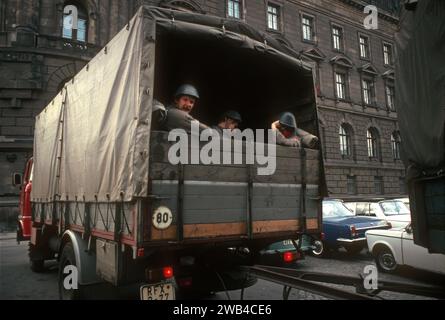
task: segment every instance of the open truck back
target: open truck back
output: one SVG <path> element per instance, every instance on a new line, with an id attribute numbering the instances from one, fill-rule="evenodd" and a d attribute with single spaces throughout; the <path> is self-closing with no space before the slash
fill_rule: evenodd
<path id="1" fill-rule="evenodd" d="M 275 169 L 272 174 L 258 175 L 261 165 L 256 163 L 220 164 L 205 164 L 201 162 L 172 164 L 168 156 L 174 141 L 169 141 L 168 133 L 151 129 L 154 98 L 167 104 L 177 85 L 190 80 L 200 89 L 201 99 L 193 115 L 205 123 L 214 123 L 221 112 L 236 107 L 244 116 L 246 128 L 268 129 L 282 111 L 293 111 L 300 127 L 318 136 L 318 125 L 312 68 L 299 60 L 293 51 L 243 23 L 215 17 L 142 6 L 133 19 L 73 78 L 36 119 L 32 200 L 33 223 L 30 250 L 30 261 L 41 261 L 56 257 L 60 260 L 59 287 L 62 297 L 81 297 L 81 289 L 68 291 L 63 285 L 65 266 L 76 265 L 79 275 L 78 282 L 80 286 L 106 281 L 118 286 L 135 283 L 142 285 L 141 297 L 153 299 L 172 298 L 171 287 L 207 292 L 247 287 L 255 282 L 237 267 L 254 263 L 261 249 L 274 242 L 286 239 L 298 240 L 303 233 L 318 236 L 321 231 L 321 200 L 325 187 L 320 149 L 276 147 Z M 267 143 L 254 145 L 267 150 Z M 190 145 L 189 156 L 197 146 Z M 240 151 L 246 159 L 247 148 Z"/>

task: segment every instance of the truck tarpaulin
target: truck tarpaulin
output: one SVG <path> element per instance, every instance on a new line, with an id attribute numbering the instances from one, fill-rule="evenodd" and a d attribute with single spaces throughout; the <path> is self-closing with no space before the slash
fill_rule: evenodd
<path id="1" fill-rule="evenodd" d="M 400 30 L 396 35 L 396 103 L 403 147 L 404 161 L 408 169 L 408 177 L 418 177 L 420 172 L 431 170 L 437 172 L 445 168 L 445 1 L 423 0 L 418 2 L 416 11 L 405 11 L 401 18 Z"/>
<path id="2" fill-rule="evenodd" d="M 220 18 L 206 15 L 198 15 L 189 13 L 143 6 L 125 28 L 114 37 L 64 88 L 37 117 L 35 130 L 34 157 L 35 168 L 32 195 L 32 202 L 50 202 L 56 200 L 76 200 L 87 202 L 127 202 L 137 197 L 148 196 L 149 147 L 151 116 L 154 87 L 154 71 L 157 27 L 171 32 L 193 34 L 198 37 L 217 39 L 229 42 L 243 49 L 258 51 L 265 55 L 272 55 L 281 61 L 297 69 L 311 70 L 298 57 L 298 53 L 279 43 L 276 39 L 261 33 L 244 23 L 226 20 L 223 25 Z"/>
<path id="3" fill-rule="evenodd" d="M 401 136 L 402 155 L 407 171 L 407 180 L 409 188 L 411 215 L 415 243 L 428 248 L 430 252 L 445 253 L 445 1 L 429 0 L 421 0 L 415 5 L 407 6 L 400 19 L 400 30 L 396 36 L 397 57 L 396 62 L 396 103 Z"/>
<path id="4" fill-rule="evenodd" d="M 135 16 L 123 30 L 87 65 L 74 77 L 36 119 L 34 150 L 35 168 L 32 195 L 33 201 L 41 202 L 50 201 L 59 196 L 61 200 L 78 198 L 87 201 L 129 201 L 132 197 L 147 195 L 148 163 L 148 145 L 150 129 L 152 81 L 149 77 L 154 60 L 154 43 L 149 41 L 151 32 L 155 29 L 140 14 Z"/>

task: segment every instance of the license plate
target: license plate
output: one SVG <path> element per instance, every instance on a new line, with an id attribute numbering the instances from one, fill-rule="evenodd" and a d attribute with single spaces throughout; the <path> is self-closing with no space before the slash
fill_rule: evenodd
<path id="1" fill-rule="evenodd" d="M 156 283 L 158 284 L 147 285 L 141 286 L 140 291 L 141 296 L 141 300 L 174 300 L 175 298 L 175 291 L 173 285 L 170 283 Z"/>
<path id="2" fill-rule="evenodd" d="M 292 241 L 290 240 L 284 240 L 283 243 L 284 246 L 288 246 L 293 245 Z"/>

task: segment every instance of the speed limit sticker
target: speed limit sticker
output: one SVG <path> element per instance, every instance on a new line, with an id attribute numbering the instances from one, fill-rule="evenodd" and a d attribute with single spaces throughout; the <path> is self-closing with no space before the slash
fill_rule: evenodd
<path id="1" fill-rule="evenodd" d="M 154 212 L 152 218 L 152 223 L 154 227 L 158 229 L 163 230 L 167 228 L 171 225 L 173 217 L 171 211 L 168 207 L 163 206 L 159 206 Z"/>

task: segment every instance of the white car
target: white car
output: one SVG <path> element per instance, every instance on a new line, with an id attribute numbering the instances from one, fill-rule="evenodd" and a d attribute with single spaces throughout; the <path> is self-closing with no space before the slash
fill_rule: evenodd
<path id="1" fill-rule="evenodd" d="M 406 228 L 395 228 L 387 230 L 370 230 L 366 232 L 366 235 L 368 247 L 375 259 L 378 269 L 385 272 L 394 272 L 399 266 L 404 265 L 427 271 L 438 273 L 445 275 L 445 254 L 430 254 L 426 248 L 414 244 L 411 223 Z"/>
<path id="2" fill-rule="evenodd" d="M 397 228 L 402 228 L 407 226 L 411 221 L 411 217 L 409 208 L 405 204 L 404 202 L 399 199 L 393 200 L 386 200 L 375 202 L 368 201 L 354 202 L 344 203 L 355 215 L 360 216 L 367 216 L 376 217 L 380 219 L 383 219 L 391 223 L 392 227 Z"/>

